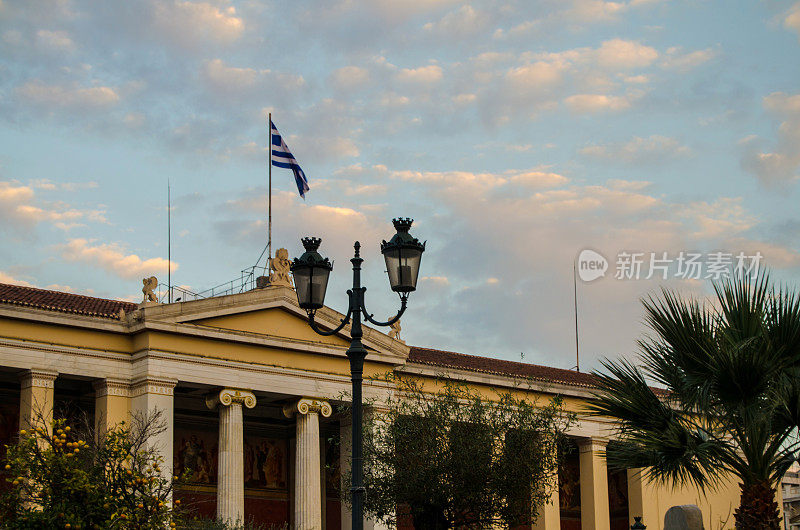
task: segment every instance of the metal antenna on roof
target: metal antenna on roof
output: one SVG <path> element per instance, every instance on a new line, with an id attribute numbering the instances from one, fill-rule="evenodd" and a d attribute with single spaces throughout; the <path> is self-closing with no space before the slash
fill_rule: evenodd
<path id="1" fill-rule="evenodd" d="M 576 263 L 574 259 L 573 264 L 573 276 L 574 298 L 574 309 L 575 331 L 576 360 L 576 368 L 577 372 L 580 372 L 579 349 L 578 315 L 577 298 L 577 286 L 576 267 Z"/>
<path id="2" fill-rule="evenodd" d="M 168 289 L 168 303 L 172 303 L 171 269 L 171 192 L 170 181 L 168 177 L 168 207 L 167 211 L 168 215 L 168 281 L 167 285 Z"/>

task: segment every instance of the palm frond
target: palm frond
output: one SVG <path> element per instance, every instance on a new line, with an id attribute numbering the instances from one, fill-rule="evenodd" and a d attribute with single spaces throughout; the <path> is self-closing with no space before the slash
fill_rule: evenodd
<path id="1" fill-rule="evenodd" d="M 747 485 L 779 480 L 798 455 L 800 442 L 797 438 L 800 425 L 800 296 L 786 287 L 775 288 L 766 272 L 754 278 L 738 277 L 714 283 L 715 303 L 711 304 L 683 298 L 673 291 L 662 289 L 660 297 L 643 300 L 646 323 L 653 333 L 639 341 L 641 369 L 628 361 L 603 362 L 604 373 L 596 373 L 598 388 L 588 410 L 592 414 L 613 418 L 617 422 L 619 445 L 608 455 L 609 467 L 646 467 L 647 478 L 679 484 L 694 484 L 702 488 L 714 483 L 727 473 L 732 473 Z M 666 395 L 660 395 L 648 386 L 650 380 L 665 387 Z"/>

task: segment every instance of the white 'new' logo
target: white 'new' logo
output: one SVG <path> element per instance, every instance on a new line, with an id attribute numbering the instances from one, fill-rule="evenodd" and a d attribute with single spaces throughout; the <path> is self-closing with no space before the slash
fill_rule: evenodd
<path id="1" fill-rule="evenodd" d="M 585 249 L 580 252 L 577 265 L 579 278 L 586 282 L 590 282 L 604 276 L 608 268 L 608 262 L 604 256 L 593 250 L 589 249 Z"/>

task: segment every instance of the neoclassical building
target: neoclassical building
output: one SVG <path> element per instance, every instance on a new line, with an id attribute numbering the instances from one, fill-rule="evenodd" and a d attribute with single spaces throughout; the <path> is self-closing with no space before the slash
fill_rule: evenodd
<path id="1" fill-rule="evenodd" d="M 153 442 L 173 469 L 165 470 L 186 476 L 174 495 L 207 516 L 253 519 L 263 523 L 287 523 L 291 529 L 349 529 L 349 513 L 337 498 L 341 473 L 346 473 L 350 425 L 336 414 L 334 405 L 350 391 L 347 335 L 323 337 L 311 330 L 290 286 L 270 286 L 243 293 L 169 304 L 136 304 L 0 283 L 0 448 L 30 421 L 36 409 L 52 416 L 78 410 L 91 414 L 100 429 L 116 423 L 136 412 L 161 410 L 169 428 Z M 697 504 L 704 512 L 706 528 L 733 528 L 733 512 L 739 501 L 735 484 L 704 496 L 696 491 L 653 486 L 642 480 L 640 469 L 609 474 L 601 454 L 613 433 L 613 424 L 580 414 L 594 384 L 592 376 L 572 371 L 412 346 L 374 329 L 366 328 L 363 341 L 369 352 L 365 366 L 365 398 L 379 403 L 392 389 L 388 383 L 369 379 L 393 371 L 422 378 L 455 377 L 477 388 L 512 388 L 520 376 L 535 382 L 530 392 L 546 397 L 561 394 L 567 407 L 580 415 L 569 436 L 576 446 L 559 475 L 559 485 L 534 528 L 550 530 L 621 530 L 631 526 L 634 516 L 642 516 L 649 530 L 661 529 L 665 510 L 676 504 Z M 325 307 L 315 316 L 319 326 L 333 328 L 343 316 Z M 365 528 L 381 528 L 368 520 Z"/>

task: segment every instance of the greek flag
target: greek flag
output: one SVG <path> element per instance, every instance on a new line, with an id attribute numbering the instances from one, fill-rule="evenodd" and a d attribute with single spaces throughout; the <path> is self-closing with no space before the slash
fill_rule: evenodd
<path id="1" fill-rule="evenodd" d="M 298 190 L 301 197 L 305 198 L 305 194 L 309 189 L 307 178 L 282 138 L 272 121 L 270 119 L 271 135 L 271 162 L 272 166 L 289 169 L 293 171 Z"/>

